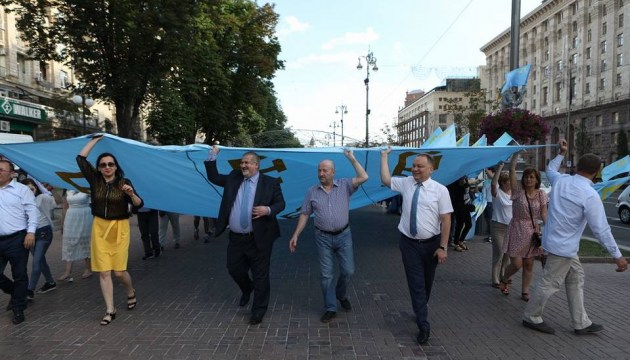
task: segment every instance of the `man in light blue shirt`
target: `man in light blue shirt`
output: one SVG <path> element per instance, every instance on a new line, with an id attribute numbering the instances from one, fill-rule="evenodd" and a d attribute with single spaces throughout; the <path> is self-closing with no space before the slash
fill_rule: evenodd
<path id="1" fill-rule="evenodd" d="M 34 245 L 39 213 L 36 206 L 34 194 L 26 185 L 13 181 L 14 165 L 6 160 L 0 158 L 0 263 L 4 264 L 8 262 L 11 266 L 13 281 L 0 272 L 0 289 L 7 293 L 11 294 L 11 301 L 9 306 L 13 311 L 13 324 L 19 324 L 25 320 L 24 311 L 27 304 L 27 295 L 28 279 L 27 268 L 29 249 Z"/>
<path id="2" fill-rule="evenodd" d="M 543 275 L 537 285 L 532 298 L 523 313 L 523 325 L 528 328 L 545 333 L 553 334 L 555 330 L 543 321 L 542 314 L 547 300 L 560 289 L 560 284 L 565 283 L 570 316 L 574 332 L 579 335 L 591 334 L 603 330 L 603 326 L 592 322 L 586 313 L 584 306 L 584 272 L 578 256 L 581 237 L 587 223 L 600 243 L 613 257 L 617 266 L 616 272 L 626 271 L 628 266 L 627 260 L 623 258 L 613 237 L 607 221 L 602 201 L 591 183 L 601 166 L 601 159 L 593 154 L 585 154 L 578 161 L 576 175 L 559 174 L 558 170 L 567 150 L 567 141 L 561 140 L 559 144 L 560 152 L 547 166 L 547 175 L 552 184 L 547 220 L 542 239 L 543 248 L 549 253 Z"/>

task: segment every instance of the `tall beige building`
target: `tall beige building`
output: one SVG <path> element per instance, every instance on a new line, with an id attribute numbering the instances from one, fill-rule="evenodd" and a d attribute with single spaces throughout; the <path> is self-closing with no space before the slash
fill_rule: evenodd
<path id="1" fill-rule="evenodd" d="M 83 134 L 83 117 L 79 105 L 71 105 L 73 94 L 70 86 L 80 85 L 80 80 L 76 78 L 72 69 L 62 64 L 52 61 L 38 61 L 29 59 L 27 52 L 29 45 L 21 39 L 16 28 L 15 14 L 6 12 L 4 7 L 0 7 L 0 131 L 31 135 L 37 140 L 45 140 L 77 136 Z M 114 115 L 115 109 L 112 105 L 97 102 L 86 112 L 85 129 L 87 133 L 103 131 L 109 123 L 115 126 Z M 77 111 L 66 111 L 56 110 L 51 105 L 61 103 L 69 104 L 68 108 Z M 54 11 L 50 11 L 49 21 L 54 21 Z"/>
<path id="2" fill-rule="evenodd" d="M 583 128 L 593 143 L 590 151 L 597 154 L 608 163 L 617 159 L 617 143 L 618 133 L 623 131 L 630 136 L 630 47 L 624 39 L 624 34 L 630 34 L 630 0 L 547 0 L 531 12 L 522 17 L 520 22 L 519 65 L 531 64 L 526 96 L 521 106 L 544 117 L 552 129 L 546 143 L 557 143 L 560 138 L 566 138 L 569 142 L 568 165 L 574 165 L 577 158 L 577 135 Z M 482 47 L 487 60 L 481 77 L 482 87 L 488 89 L 491 97 L 496 98 L 504 82 L 504 74 L 509 71 L 510 33 L 507 29 Z M 540 168 L 544 168 L 549 159 L 555 156 L 555 149 L 546 149 L 528 159 Z"/>

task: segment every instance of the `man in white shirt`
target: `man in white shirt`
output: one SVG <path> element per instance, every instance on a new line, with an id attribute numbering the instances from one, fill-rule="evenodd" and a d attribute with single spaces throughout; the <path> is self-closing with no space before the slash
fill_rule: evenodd
<path id="1" fill-rule="evenodd" d="M 453 209 L 447 188 L 430 178 L 433 171 L 433 157 L 428 154 L 420 154 L 415 157 L 411 170 L 413 176 L 403 177 L 392 177 L 389 170 L 388 159 L 391 148 L 381 151 L 381 182 L 393 190 L 401 193 L 403 200 L 401 219 L 398 228 L 401 234 L 399 245 L 413 307 L 419 332 L 417 342 L 422 345 L 427 344 L 430 334 L 430 325 L 428 321 L 428 304 L 437 265 L 446 261 L 451 219 Z"/>
<path id="2" fill-rule="evenodd" d="M 581 237 L 587 223 L 601 244 L 613 257 L 617 266 L 616 271 L 622 272 L 628 269 L 628 262 L 621 254 L 611 232 L 600 196 L 592 186 L 592 180 L 601 167 L 601 159 L 593 154 L 585 154 L 578 161 L 576 175 L 560 174 L 558 170 L 567 150 L 567 141 L 561 140 L 559 144 L 560 152 L 547 166 L 547 175 L 552 184 L 547 222 L 544 228 L 542 246 L 549 253 L 543 275 L 537 285 L 532 298 L 529 302 L 523 314 L 523 325 L 528 328 L 545 333 L 553 334 L 555 330 L 543 321 L 542 314 L 547 300 L 560 289 L 561 283 L 565 284 L 572 325 L 576 334 L 581 335 L 595 333 L 603 330 L 603 326 L 592 322 L 586 313 L 583 300 L 584 284 L 584 273 L 578 254 Z"/>

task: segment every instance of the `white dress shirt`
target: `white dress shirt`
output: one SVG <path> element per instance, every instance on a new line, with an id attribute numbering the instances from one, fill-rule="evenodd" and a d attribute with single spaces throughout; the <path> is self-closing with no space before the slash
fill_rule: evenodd
<path id="1" fill-rule="evenodd" d="M 615 258 L 620 258 L 621 254 L 613 236 L 607 220 L 603 204 L 599 195 L 592 186 L 592 181 L 580 175 L 559 174 L 558 170 L 563 159 L 563 155 L 558 155 L 547 165 L 547 175 L 552 185 L 552 189 L 549 195 L 549 207 L 546 226 L 543 231 L 543 248 L 550 253 L 558 256 L 569 257 L 577 257 L 582 234 L 587 223 L 595 236 L 603 247 Z"/>
<path id="2" fill-rule="evenodd" d="M 30 233 L 35 233 L 38 222 L 39 212 L 36 206 L 34 193 L 28 187 L 12 179 L 5 187 L 0 188 L 0 236 L 9 235 L 24 230 Z"/>

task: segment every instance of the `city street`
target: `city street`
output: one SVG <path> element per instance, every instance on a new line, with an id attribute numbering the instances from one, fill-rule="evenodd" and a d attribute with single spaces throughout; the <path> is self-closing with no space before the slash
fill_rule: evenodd
<path id="1" fill-rule="evenodd" d="M 594 263 L 584 264 L 586 274 L 585 303 L 592 320 L 606 326 L 605 332 L 590 336 L 576 336 L 571 328 L 564 291 L 550 299 L 544 320 L 556 329 L 556 335 L 539 334 L 521 326 L 521 314 L 525 304 L 520 298 L 520 276 L 515 276 L 511 296 L 505 296 L 490 286 L 491 245 L 482 241 L 480 236 L 470 243 L 470 251 L 459 253 L 450 250 L 448 261 L 439 267 L 430 304 L 432 331 L 428 346 L 419 346 L 415 341 L 416 329 L 398 247 L 397 216 L 387 214 L 377 205 L 351 211 L 351 225 L 354 236 L 356 268 L 349 295 L 354 309 L 350 312 L 339 312 L 332 322 L 324 325 L 319 321 L 323 308 L 319 284 L 319 267 L 312 235 L 312 222 L 304 232 L 295 255 L 288 252 L 288 240 L 296 221 L 281 221 L 283 237 L 276 242 L 272 259 L 272 290 L 270 307 L 262 323 L 255 326 L 248 326 L 249 311 L 238 306 L 240 292 L 225 270 L 226 235 L 207 243 L 192 238 L 192 216 L 182 216 L 182 247 L 176 250 L 170 241 L 162 258 L 141 261 L 142 251 L 134 218 L 129 268 L 138 294 L 138 307 L 131 312 L 125 309 L 126 298 L 122 286 L 115 286 L 117 317 L 109 326 L 98 325 L 105 311 L 97 276 L 84 280 L 80 279 L 82 264 L 75 263 L 74 283 L 59 283 L 56 291 L 36 295 L 33 303 L 26 311 L 26 322 L 17 326 L 12 324 L 10 311 L 0 315 L 0 353 L 3 359 L 254 359 L 613 359 L 628 358 L 630 325 L 628 273 L 616 273 L 612 264 Z M 47 257 L 55 275 L 61 274 L 60 238 L 58 233 Z M 0 306 L 6 306 L 8 296 L 0 294 Z M 540 265 L 536 264 L 536 277 L 541 273 Z"/>
<path id="2" fill-rule="evenodd" d="M 610 224 L 612 232 L 619 245 L 625 246 L 630 248 L 630 224 L 624 224 L 619 219 L 618 210 L 615 206 L 618 197 L 623 190 L 619 189 L 612 194 L 613 195 L 604 200 L 604 205 L 609 224 Z M 587 225 L 584 235 L 589 237 L 593 237 L 592 233 Z"/>

